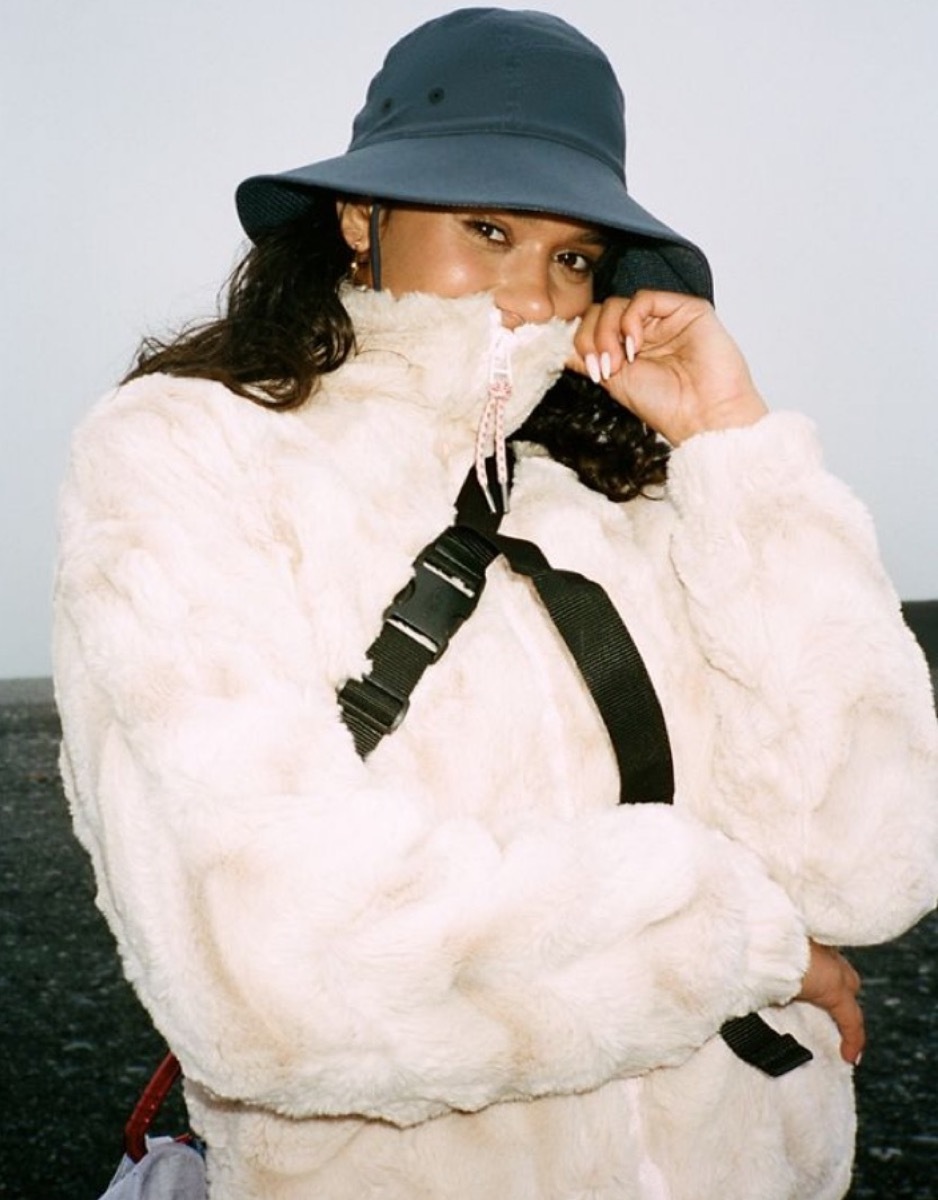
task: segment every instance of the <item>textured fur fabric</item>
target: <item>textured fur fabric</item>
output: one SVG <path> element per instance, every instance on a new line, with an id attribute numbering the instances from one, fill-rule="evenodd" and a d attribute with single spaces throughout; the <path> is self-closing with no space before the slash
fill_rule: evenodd
<path id="1" fill-rule="evenodd" d="M 212 1199 L 511 1200 L 834 1200 L 847 1190 L 854 1127 L 851 1076 L 827 1016 L 793 1002 L 807 959 L 806 937 L 853 944 L 895 937 L 934 905 L 938 888 L 938 743 L 928 673 L 880 565 L 868 516 L 846 488 L 823 471 L 810 422 L 793 414 L 770 415 L 751 428 L 696 436 L 675 452 L 663 495 L 618 506 L 585 489 L 569 471 L 534 450 L 521 458 L 506 531 L 538 541 L 552 562 L 600 581 L 628 623 L 658 690 L 673 742 L 678 787 L 675 805 L 618 806 L 615 761 L 587 691 L 528 584 L 497 561 L 478 609 L 418 686 L 406 722 L 362 763 L 337 712 L 335 688 L 362 672 L 385 605 L 408 578 L 415 554 L 449 523 L 487 391 L 492 314 L 489 300 L 350 294 L 359 349 L 301 411 L 270 413 L 207 381 L 144 377 L 103 400 L 78 430 L 63 495 L 54 667 L 64 728 L 63 768 L 77 833 L 93 859 L 101 907 L 115 933 L 128 977 L 184 1065 L 192 1120 L 208 1141 Z M 814 1063 L 773 1081 L 737 1060 L 715 1034 L 726 1017 L 758 1009 L 813 1049 Z M 572 333 L 559 323 L 515 335 L 512 426 L 518 425 L 562 366 Z"/>

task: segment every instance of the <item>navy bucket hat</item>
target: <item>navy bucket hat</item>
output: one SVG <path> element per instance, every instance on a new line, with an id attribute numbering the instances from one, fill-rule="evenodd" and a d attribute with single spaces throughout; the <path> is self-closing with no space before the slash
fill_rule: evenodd
<path id="1" fill-rule="evenodd" d="M 624 100 L 605 53 L 562 19 L 539 12 L 467 7 L 422 24 L 394 45 L 369 87 L 365 104 L 354 121 L 351 143 L 346 154 L 278 174 L 253 176 L 239 185 L 236 196 L 239 219 L 250 238 L 304 213 L 318 191 L 440 207 L 484 207 L 555 214 L 600 226 L 619 234 L 613 292 L 628 295 L 643 286 L 687 293 L 712 300 L 712 276 L 704 253 L 635 203 L 626 188 Z"/>

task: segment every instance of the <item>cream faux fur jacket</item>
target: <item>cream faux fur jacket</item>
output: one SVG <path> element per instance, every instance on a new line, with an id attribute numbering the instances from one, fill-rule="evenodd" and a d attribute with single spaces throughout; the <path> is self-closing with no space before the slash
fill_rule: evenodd
<path id="1" fill-rule="evenodd" d="M 367 668 L 365 652 L 419 550 L 450 522 L 487 390 L 493 312 L 489 300 L 350 294 L 359 350 L 302 410 L 272 414 L 209 382 L 151 376 L 106 397 L 79 428 L 62 500 L 54 666 L 64 733 L 62 764 L 77 833 L 95 863 L 99 903 L 117 938 L 127 975 L 184 1066 L 192 1121 L 208 1142 L 212 1200 L 575 1200 L 833 1200 L 847 1191 L 854 1126 L 851 1077 L 828 1016 L 792 1000 L 807 962 L 806 935 L 837 944 L 891 939 L 934 905 L 938 891 L 938 742 L 928 672 L 881 567 L 867 514 L 844 486 L 823 471 L 811 424 L 795 414 L 770 415 L 751 428 L 696 436 L 674 452 L 664 495 L 616 506 L 539 452 L 521 457 L 505 531 L 537 541 L 552 562 L 600 581 L 629 625 L 657 688 L 671 735 L 678 787 L 674 806 L 618 806 L 615 761 L 587 691 L 529 585 L 497 561 L 478 609 L 417 687 L 406 722 L 362 763 L 338 714 L 335 688 Z M 814 1050 L 813 1062 L 776 1081 L 739 1061 L 716 1034 L 725 1018 L 757 1009 Z M 520 422 L 560 370 L 572 335 L 560 323 L 514 334 L 512 426 Z"/>

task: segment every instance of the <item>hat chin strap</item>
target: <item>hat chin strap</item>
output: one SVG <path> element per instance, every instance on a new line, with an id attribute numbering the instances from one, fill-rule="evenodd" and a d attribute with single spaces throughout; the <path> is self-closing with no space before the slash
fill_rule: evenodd
<path id="1" fill-rule="evenodd" d="M 379 221 L 380 205 L 375 201 L 372 206 L 369 218 L 370 262 L 373 290 L 378 291 L 382 290 L 380 250 L 379 239 Z"/>

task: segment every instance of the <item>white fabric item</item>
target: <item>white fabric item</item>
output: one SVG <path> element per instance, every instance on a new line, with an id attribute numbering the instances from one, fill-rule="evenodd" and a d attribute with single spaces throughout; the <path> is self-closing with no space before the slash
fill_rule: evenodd
<path id="1" fill-rule="evenodd" d="M 200 1154 L 192 1147 L 169 1138 L 148 1138 L 148 1151 L 137 1164 L 125 1155 L 108 1187 L 99 1200 L 206 1200 L 208 1195 L 204 1160 Z"/>
<path id="2" fill-rule="evenodd" d="M 660 696 L 675 753 L 675 805 L 619 806 L 615 761 L 588 692 L 527 584 L 496 562 L 476 613 L 421 681 L 404 724 L 362 763 L 339 716 L 334 690 L 363 671 L 386 604 L 408 578 L 414 556 L 449 523 L 488 395 L 492 305 L 485 297 L 456 300 L 349 293 L 358 351 L 301 410 L 273 414 L 207 381 L 146 377 L 105 398 L 78 430 L 63 491 L 54 652 L 67 792 L 128 977 L 184 1066 L 192 1125 L 207 1143 L 212 1200 L 415 1200 L 571 1200 L 837 1200 L 848 1188 L 854 1128 L 851 1077 L 829 1018 L 794 997 L 807 960 L 806 934 L 845 945 L 893 938 L 934 905 L 938 891 L 938 738 L 927 669 L 880 564 L 868 514 L 824 468 L 810 421 L 775 413 L 750 428 L 694 437 L 674 453 L 662 495 L 615 506 L 538 451 L 521 455 L 504 532 L 537 541 L 553 564 L 599 581 L 629 626 Z M 716 1035 L 724 1018 L 757 1009 L 814 1051 L 814 1063 L 773 1081 L 737 1060 Z M 562 366 L 572 331 L 555 323 L 514 337 L 506 430 L 517 427 Z"/>

